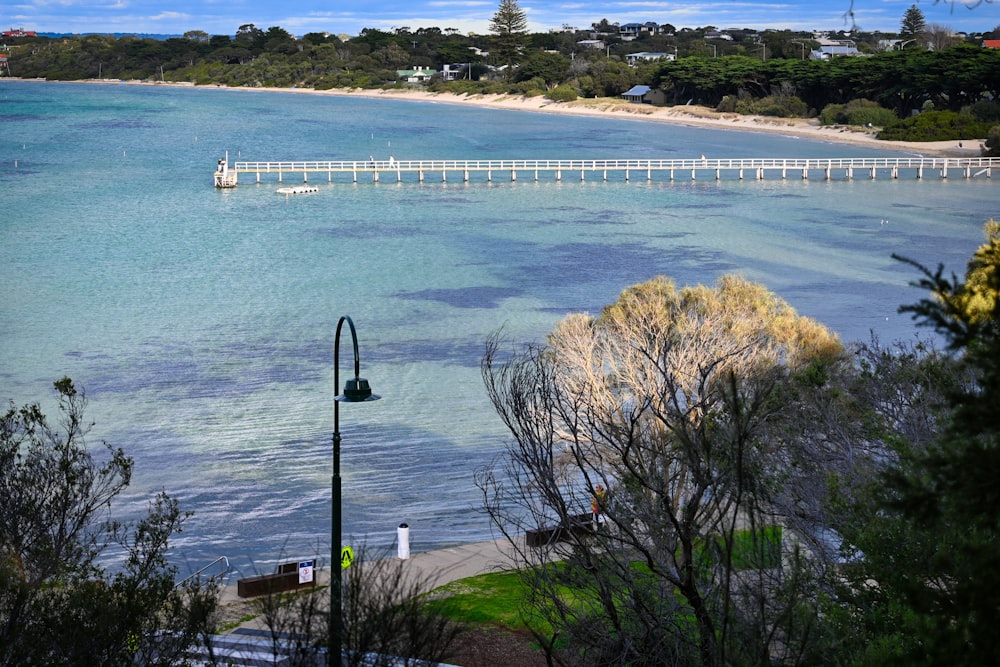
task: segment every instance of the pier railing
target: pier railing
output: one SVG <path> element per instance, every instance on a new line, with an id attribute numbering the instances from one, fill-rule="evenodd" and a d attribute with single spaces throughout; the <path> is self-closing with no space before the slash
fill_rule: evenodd
<path id="1" fill-rule="evenodd" d="M 355 183 L 361 178 L 377 182 L 386 176 L 403 182 L 404 175 L 422 182 L 431 174 L 447 182 L 449 174 L 468 182 L 476 173 L 491 181 L 496 174 L 517 181 L 519 174 L 539 180 L 543 174 L 561 181 L 564 175 L 584 180 L 595 177 L 607 180 L 609 173 L 618 173 L 628 180 L 634 177 L 652 180 L 653 176 L 696 179 L 700 177 L 729 178 L 799 177 L 806 179 L 818 174 L 826 180 L 882 177 L 900 178 L 903 173 L 919 179 L 929 177 L 947 178 L 951 175 L 967 178 L 991 177 L 993 168 L 1000 167 L 1000 158 L 885 157 L 881 158 L 727 158 L 550 160 L 546 159 L 516 160 L 339 160 L 289 161 L 236 161 L 227 171 L 241 175 L 254 174 L 258 183 L 266 179 L 284 183 L 285 176 L 300 176 L 303 183 L 311 177 L 325 175 L 330 183 L 348 173 Z"/>

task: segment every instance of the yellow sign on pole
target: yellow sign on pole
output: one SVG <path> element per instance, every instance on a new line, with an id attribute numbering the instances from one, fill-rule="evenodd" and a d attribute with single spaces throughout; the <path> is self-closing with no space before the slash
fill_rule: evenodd
<path id="1" fill-rule="evenodd" d="M 341 553 L 341 563 L 342 569 L 346 569 L 351 566 L 353 562 L 355 557 L 354 550 L 349 546 L 343 546 Z"/>

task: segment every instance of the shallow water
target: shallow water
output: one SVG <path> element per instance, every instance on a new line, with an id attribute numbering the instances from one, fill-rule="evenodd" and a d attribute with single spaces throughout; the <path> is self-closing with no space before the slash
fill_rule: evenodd
<path id="1" fill-rule="evenodd" d="M 893 252 L 958 271 L 981 240 L 984 220 L 997 215 L 997 180 L 703 181 L 623 180 L 413 183 L 319 183 L 320 193 L 296 197 L 278 196 L 276 181 L 218 192 L 210 186 L 217 159 L 228 151 L 232 160 L 385 159 L 586 159 L 698 157 L 861 157 L 902 154 L 785 137 L 614 119 L 560 116 L 414 102 L 240 91 L 2 81 L 0 85 L 0 346 L 0 396 L 21 403 L 48 398 L 52 380 L 67 374 L 89 392 L 92 438 L 125 447 L 136 459 L 136 477 L 122 510 L 140 512 L 150 493 L 164 487 L 196 514 L 173 546 L 182 571 L 226 554 L 237 566 L 329 552 L 334 327 L 348 313 L 357 325 L 362 369 L 382 401 L 342 407 L 345 536 L 386 545 L 406 520 L 416 552 L 491 537 L 473 481 L 473 472 L 501 451 L 506 436 L 484 393 L 478 366 L 486 337 L 501 327 L 516 342 L 540 341 L 557 320 L 570 311 L 598 311 L 625 287 L 662 273 L 682 284 L 712 281 L 730 271 L 761 281 L 797 308 L 853 341 L 874 331 L 885 340 L 910 337 L 916 330 L 896 309 L 924 295 L 907 285 L 917 274 L 889 257 Z M 350 336 L 341 341 L 342 377 L 351 372 Z"/>

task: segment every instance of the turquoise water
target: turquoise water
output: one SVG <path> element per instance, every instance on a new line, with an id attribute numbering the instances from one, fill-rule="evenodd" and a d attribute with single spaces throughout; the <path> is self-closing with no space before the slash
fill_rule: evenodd
<path id="1" fill-rule="evenodd" d="M 93 443 L 104 439 L 136 456 L 136 477 L 122 511 L 141 511 L 150 493 L 164 487 L 196 514 L 175 543 L 174 556 L 184 571 L 224 554 L 245 570 L 280 558 L 329 554 L 333 339 L 338 318 L 349 313 L 357 326 L 363 371 L 382 401 L 341 407 L 344 531 L 355 543 L 390 544 L 400 521 L 409 523 L 415 552 L 492 537 L 473 482 L 474 471 L 501 451 L 506 436 L 485 395 L 477 367 L 487 335 L 501 327 L 517 342 L 539 341 L 566 312 L 601 309 L 625 287 L 663 273 L 682 283 L 711 282 L 724 272 L 743 272 L 852 341 L 876 331 L 884 341 L 913 336 L 915 329 L 896 309 L 923 296 L 908 285 L 915 271 L 890 259 L 891 252 L 958 271 L 982 239 L 982 223 L 998 214 L 998 180 L 714 181 L 528 181 L 326 184 L 313 196 L 278 196 L 275 181 L 221 192 L 210 187 L 216 162 L 227 150 L 232 160 L 385 159 L 579 159 L 715 157 L 864 157 L 897 153 L 776 136 L 631 121 L 469 108 L 439 104 L 264 92 L 0 81 L 0 397 L 20 403 L 48 398 L 52 380 L 67 374 L 89 392 Z M 350 336 L 341 342 L 342 376 L 351 372 Z"/>

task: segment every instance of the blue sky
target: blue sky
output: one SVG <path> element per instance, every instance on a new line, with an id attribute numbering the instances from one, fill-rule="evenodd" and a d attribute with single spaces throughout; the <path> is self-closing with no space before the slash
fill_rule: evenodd
<path id="1" fill-rule="evenodd" d="M 281 2 L 273 0 L 4 0 L 0 5 L 0 26 L 45 32 L 129 32 L 178 34 L 197 29 L 213 34 L 233 34 L 240 25 L 251 23 L 262 29 L 277 25 L 296 35 L 314 32 L 355 35 L 365 27 L 387 30 L 433 26 L 487 34 L 489 21 L 500 0 L 395 0 L 343 2 L 328 0 L 298 0 Z M 851 27 L 847 12 L 853 10 L 853 21 L 864 30 L 897 31 L 904 11 L 914 3 L 923 11 L 927 22 L 946 26 L 956 31 L 986 32 L 1000 24 L 1000 0 L 868 0 L 610 0 L 519 0 L 519 6 L 526 12 L 532 33 L 568 25 L 584 29 L 603 18 L 620 23 L 653 21 L 683 27 L 743 27 L 759 29 L 836 30 Z"/>

